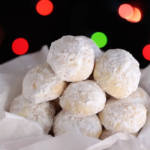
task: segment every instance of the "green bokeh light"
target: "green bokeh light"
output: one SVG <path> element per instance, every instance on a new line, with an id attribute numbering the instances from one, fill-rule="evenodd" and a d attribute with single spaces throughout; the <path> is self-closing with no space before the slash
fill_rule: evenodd
<path id="1" fill-rule="evenodd" d="M 100 32 L 95 32 L 91 37 L 91 38 L 96 44 L 99 48 L 100 48 L 104 47 L 107 43 L 107 37 L 104 33 Z"/>

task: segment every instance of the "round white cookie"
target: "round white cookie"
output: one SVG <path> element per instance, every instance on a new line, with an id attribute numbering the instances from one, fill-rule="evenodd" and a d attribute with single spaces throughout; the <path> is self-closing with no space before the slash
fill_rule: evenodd
<path id="1" fill-rule="evenodd" d="M 25 98 L 31 102 L 35 103 L 39 103 L 55 99 L 59 97 L 63 92 L 65 89 L 67 85 L 67 83 L 66 82 L 61 80 L 52 70 L 48 63 L 46 63 L 29 70 L 29 71 L 25 76 L 23 80 L 22 89 L 22 93 Z"/>
<path id="2" fill-rule="evenodd" d="M 89 38 L 85 36 L 78 36 L 76 37 L 81 37 L 87 40 L 88 43 L 90 44 L 94 51 L 95 61 L 102 55 L 102 53 L 101 49 L 97 46 L 95 42 Z"/>
<path id="3" fill-rule="evenodd" d="M 60 98 L 60 104 L 62 108 L 71 114 L 74 115 L 81 117 L 85 117 L 88 116 L 93 115 L 99 112 L 104 108 L 106 100 L 106 96 L 104 91 L 97 85 L 95 81 L 87 80 L 85 81 L 81 81 L 76 83 L 72 83 L 68 85 L 68 86 L 61 97 Z"/>
<path id="4" fill-rule="evenodd" d="M 47 58 L 47 62 L 49 63 L 56 75 L 60 77 L 62 80 L 70 82 L 75 82 L 84 80 L 88 78 L 92 72 L 93 71 L 94 63 L 94 51 L 90 44 L 88 43 L 86 39 L 81 37 L 67 36 L 63 36 L 63 37 L 55 41 L 51 44 L 49 53 Z"/>
<path id="5" fill-rule="evenodd" d="M 147 110 L 149 109 L 150 105 L 150 98 L 146 91 L 140 87 L 138 87 L 136 91 L 135 91 L 130 95 L 126 98 L 123 100 L 126 101 L 138 103 L 140 103 L 144 105 Z"/>
<path id="6" fill-rule="evenodd" d="M 16 97 L 12 103 L 10 109 L 10 113 L 16 114 L 25 118 L 30 119 L 39 123 L 43 129 L 44 133 L 47 134 L 51 129 L 53 124 L 53 120 L 55 112 L 54 106 L 48 102 L 44 102 L 39 104 L 35 104 L 30 102 L 27 100 L 21 95 L 20 95 Z"/>
<path id="7" fill-rule="evenodd" d="M 99 58 L 95 65 L 94 72 L 94 78 L 98 85 L 99 84 L 102 88 L 103 90 L 112 96 L 118 99 L 122 99 L 128 97 L 131 93 L 137 89 L 141 75 L 139 67 L 139 64 L 135 58 L 128 52 L 124 50 L 120 49 L 111 49 L 102 54 Z"/>
<path id="8" fill-rule="evenodd" d="M 135 133 L 139 131 L 144 125 L 146 121 L 147 113 L 147 111 L 143 104 L 130 102 L 123 99 L 121 100 L 117 100 L 113 98 L 112 98 L 108 100 L 107 101 L 105 107 L 102 111 L 98 114 L 103 126 L 107 129 L 106 130 L 117 133 L 120 132 L 131 133 Z"/>
<path id="9" fill-rule="evenodd" d="M 102 127 L 100 121 L 96 115 L 94 115 L 86 117 L 76 117 L 71 115 L 67 112 L 63 110 L 55 116 L 54 120 L 53 131 L 55 136 L 63 134 L 67 132 L 74 132 L 90 137 L 99 138 L 100 135 L 102 131 Z"/>

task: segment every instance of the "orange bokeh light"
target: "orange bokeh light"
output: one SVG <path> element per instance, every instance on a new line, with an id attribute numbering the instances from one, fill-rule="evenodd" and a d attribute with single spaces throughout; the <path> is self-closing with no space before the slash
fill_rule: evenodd
<path id="1" fill-rule="evenodd" d="M 139 9 L 134 7 L 133 6 L 134 12 L 133 14 L 130 18 L 126 19 L 130 22 L 131 22 L 135 23 L 140 21 L 141 19 L 141 13 Z"/>
<path id="2" fill-rule="evenodd" d="M 132 6 L 128 4 L 123 4 L 119 7 L 118 12 L 119 14 L 122 18 L 127 19 L 133 16 L 134 11 Z"/>
<path id="3" fill-rule="evenodd" d="M 51 1 L 47 0 L 40 0 L 36 5 L 36 11 L 41 15 L 46 16 L 52 13 L 53 9 L 53 3 Z"/>

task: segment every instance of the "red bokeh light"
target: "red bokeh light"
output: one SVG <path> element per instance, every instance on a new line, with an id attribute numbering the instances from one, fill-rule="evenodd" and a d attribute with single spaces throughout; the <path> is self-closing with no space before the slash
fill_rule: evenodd
<path id="1" fill-rule="evenodd" d="M 17 39 L 13 41 L 12 45 L 12 49 L 14 53 L 18 55 L 22 55 L 26 53 L 28 51 L 29 47 L 29 45 L 26 39 L 22 38 L 17 38 Z"/>
<path id="2" fill-rule="evenodd" d="M 41 15 L 46 16 L 50 14 L 51 12 L 52 14 L 53 8 L 53 3 L 51 1 L 47 0 L 40 0 L 36 5 L 36 11 Z"/>
<path id="3" fill-rule="evenodd" d="M 119 14 L 122 18 L 127 19 L 131 17 L 133 15 L 134 11 L 132 6 L 128 4 L 123 4 L 119 7 L 118 12 Z"/>
<path id="4" fill-rule="evenodd" d="M 150 44 L 149 44 L 144 47 L 142 52 L 143 56 L 145 59 L 150 61 Z"/>

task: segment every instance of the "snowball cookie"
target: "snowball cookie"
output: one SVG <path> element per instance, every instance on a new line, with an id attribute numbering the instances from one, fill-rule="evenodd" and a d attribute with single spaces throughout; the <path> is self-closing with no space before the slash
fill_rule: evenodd
<path id="1" fill-rule="evenodd" d="M 94 73 L 94 78 L 97 83 L 101 86 L 103 90 L 112 96 L 118 99 L 122 99 L 128 97 L 131 93 L 137 89 L 141 74 L 140 72 L 139 65 L 139 64 L 130 53 L 124 50 L 120 49 L 111 49 L 102 54 L 101 56 L 95 64 Z"/>
<path id="2" fill-rule="evenodd" d="M 140 87 L 138 87 L 136 91 L 135 91 L 130 95 L 126 98 L 124 99 L 125 101 L 136 102 L 142 103 L 144 105 L 146 109 L 149 109 L 150 105 L 150 98 L 146 91 Z"/>
<path id="3" fill-rule="evenodd" d="M 81 37 L 67 36 L 63 36 L 63 37 L 55 41 L 51 44 L 49 53 L 47 58 L 47 62 L 49 63 L 56 75 L 60 77 L 62 80 L 70 82 L 75 82 L 84 80 L 88 78 L 92 72 L 93 71 L 94 63 L 94 51 L 90 44 L 88 43 L 86 39 Z"/>
<path id="4" fill-rule="evenodd" d="M 102 55 L 102 52 L 99 48 L 94 41 L 89 38 L 85 36 L 77 36 L 75 37 L 80 37 L 86 39 L 87 41 L 91 46 L 94 50 L 95 61 L 96 60 Z"/>
<path id="5" fill-rule="evenodd" d="M 71 114 L 74 115 L 81 117 L 85 117 L 88 116 L 93 115 L 99 112 L 104 108 L 106 100 L 106 96 L 104 91 L 97 85 L 95 81 L 85 80 L 87 81 L 81 81 L 76 83 L 72 83 L 68 85 L 68 86 L 61 97 L 60 98 L 60 106 L 65 110 Z"/>
<path id="6" fill-rule="evenodd" d="M 100 139 L 103 140 L 107 138 L 112 135 L 116 134 L 116 133 L 109 131 L 105 129 L 103 129 L 101 135 L 100 134 Z M 138 134 L 138 132 L 134 133 L 131 133 L 132 135 L 137 136 Z"/>
<path id="7" fill-rule="evenodd" d="M 28 72 L 25 76 L 23 80 L 22 93 L 25 98 L 30 101 L 34 103 L 40 103 L 46 101 L 52 100 L 55 99 L 60 96 L 63 92 L 67 85 L 67 83 L 66 82 L 61 80 L 58 76 L 55 75 L 48 63 L 46 63 L 39 66 L 35 67 Z"/>
<path id="8" fill-rule="evenodd" d="M 21 95 L 20 95 L 16 97 L 12 103 L 10 109 L 10 113 L 12 113 L 21 116 L 25 118 L 30 119 L 39 123 L 42 127 L 45 134 L 47 134 L 51 129 L 53 124 L 53 120 L 55 112 L 53 105 L 48 102 L 44 102 L 39 104 L 35 104 L 27 100 Z"/>
<path id="9" fill-rule="evenodd" d="M 119 133 L 117 132 L 133 133 L 137 132 L 142 128 L 146 121 L 147 111 L 143 104 L 130 102 L 122 100 L 117 100 L 112 98 L 108 100 L 107 101 L 105 107 L 98 115 L 102 123 L 102 124 L 105 128 L 105 129 L 109 131 Z"/>
<path id="10" fill-rule="evenodd" d="M 86 117 L 79 117 L 73 116 L 67 112 L 63 110 L 55 116 L 54 120 L 53 131 L 55 136 L 66 133 L 67 132 L 74 132 L 87 136 L 96 138 L 100 138 L 99 137 L 102 131 L 102 127 L 99 118 L 95 115 L 90 116 Z"/>

